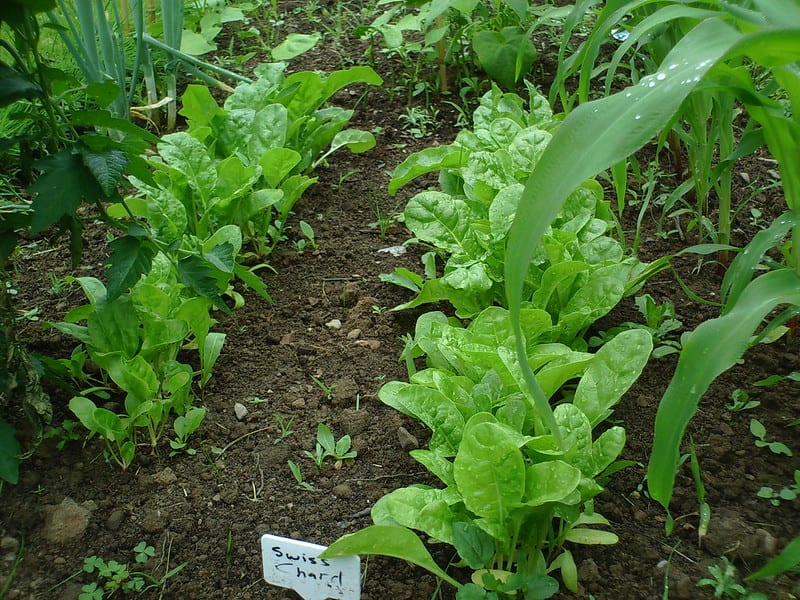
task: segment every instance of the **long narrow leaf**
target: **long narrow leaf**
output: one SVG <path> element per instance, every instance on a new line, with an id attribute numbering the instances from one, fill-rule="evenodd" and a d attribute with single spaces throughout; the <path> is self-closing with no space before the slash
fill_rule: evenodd
<path id="1" fill-rule="evenodd" d="M 668 508 L 672 495 L 681 442 L 687 425 L 695 413 L 700 399 L 716 377 L 735 364 L 747 348 L 751 337 L 767 314 L 780 304 L 800 304 L 800 276 L 786 268 L 770 272 L 755 279 L 744 289 L 732 309 L 724 315 L 703 323 L 690 334 L 684 343 L 675 374 L 661 401 L 656 418 L 654 444 L 647 475 L 649 492 L 652 498 Z"/>
<path id="2" fill-rule="evenodd" d="M 732 27 L 717 19 L 711 19 L 701 23 L 686 35 L 670 52 L 658 73 L 641 80 L 639 84 L 607 98 L 584 104 L 571 113 L 558 129 L 539 161 L 524 190 L 509 236 L 505 274 L 507 300 L 517 340 L 517 350 L 522 368 L 537 407 L 550 431 L 558 435 L 552 412 L 527 364 L 524 341 L 519 321 L 523 287 L 534 250 L 546 229 L 556 216 L 568 195 L 588 178 L 622 160 L 640 148 L 666 124 L 684 100 L 715 62 L 721 58 L 740 36 Z"/>

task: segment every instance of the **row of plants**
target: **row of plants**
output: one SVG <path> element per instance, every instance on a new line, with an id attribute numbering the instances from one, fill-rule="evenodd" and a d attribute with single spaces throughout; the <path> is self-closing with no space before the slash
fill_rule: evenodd
<path id="1" fill-rule="evenodd" d="M 81 342 L 70 358 L 55 360 L 30 355 L 14 336 L 14 312 L 5 279 L 3 284 L 5 391 L 22 405 L 35 423 L 34 446 L 52 418 L 52 408 L 38 381 L 43 374 L 78 392 L 68 406 L 90 434 L 104 439 L 107 457 L 126 470 L 140 445 L 155 448 L 174 418 L 173 449 L 187 449 L 187 437 L 198 428 L 206 411 L 193 405 L 206 387 L 226 336 L 214 330 L 213 310 L 228 312 L 245 301 L 233 285 L 236 279 L 268 301 L 270 297 L 257 271 L 267 266 L 266 257 L 285 236 L 286 219 L 303 192 L 317 181 L 311 174 L 332 152 L 345 147 L 360 153 L 375 145 L 373 134 L 345 128 L 353 113 L 328 102 L 339 89 L 357 83 L 381 85 L 381 78 L 368 66 L 322 74 L 302 71 L 285 76 L 286 63 L 268 63 L 255 70 L 256 80 L 239 84 L 220 107 L 206 86 L 192 84 L 183 95 L 181 113 L 187 120 L 187 130 L 159 138 L 104 109 L 99 97 L 86 91 L 86 101 L 102 105 L 68 112 L 69 105 L 51 93 L 49 73 L 41 70 L 35 80 L 18 65 L 3 72 L 3 105 L 26 99 L 46 113 L 59 110 L 58 134 L 44 155 L 32 164 L 39 177 L 27 188 L 33 202 L 4 202 L 2 272 L 17 249 L 20 232 L 37 235 L 57 224 L 72 234 L 74 263 L 80 259 L 80 240 L 85 217 L 78 208 L 87 203 L 110 228 L 105 284 L 94 277 L 77 277 L 88 303 L 69 312 L 63 322 L 47 324 Z M 19 3 L 20 14 L 2 12 L 3 20 L 19 35 L 26 34 L 30 52 L 38 58 L 39 14 L 54 8 L 48 2 L 31 7 Z M 12 427 L 2 422 L 2 479 L 16 483 L 21 451 Z M 200 369 L 193 368 L 181 352 L 186 349 L 196 350 Z M 103 21 L 87 12 L 82 14 L 83 27 Z M 22 136 L 7 141 L 23 147 L 29 140 Z M 87 73 L 84 92 L 96 84 Z M 157 152 L 145 159 L 145 152 L 153 143 Z"/>
<path id="2" fill-rule="evenodd" d="M 417 297 L 400 309 L 448 299 L 459 317 L 475 319 L 466 329 L 439 313 L 424 314 L 405 352 L 412 383 L 390 382 L 379 392 L 382 401 L 423 422 L 432 432 L 428 449 L 411 453 L 446 487 L 413 486 L 392 492 L 377 502 L 371 514 L 376 525 L 336 541 L 324 556 L 372 552 L 399 557 L 424 567 L 457 587 L 459 598 L 496 598 L 520 592 L 527 598 L 549 598 L 559 587 L 547 574 L 558 569 L 568 590 L 577 590 L 577 571 L 566 541 L 603 543 L 604 533 L 580 526 L 604 522 L 593 513 L 591 500 L 619 452 L 611 441 L 613 427 L 593 441 L 591 432 L 617 400 L 614 383 L 599 383 L 590 366 L 585 373 L 575 366 L 614 352 L 614 341 L 637 335 L 641 340 L 622 343 L 638 350 L 610 366 L 623 393 L 639 373 L 652 348 L 649 334 L 638 329 L 621 332 L 594 355 L 576 355 L 575 340 L 597 317 L 588 306 L 603 314 L 649 274 L 668 266 L 669 256 L 643 268 L 608 241 L 591 246 L 612 225 L 597 216 L 590 177 L 609 168 L 622 212 L 630 156 L 655 136 L 679 155 L 681 142 L 690 155 L 685 184 L 664 206 L 665 212 L 693 188 L 695 227 L 713 242 L 684 250 L 704 255 L 716 253 L 723 267 L 735 251 L 722 285 L 721 314 L 684 337 L 677 370 L 659 408 L 647 479 L 650 496 L 669 509 L 684 430 L 713 379 L 736 363 L 750 346 L 782 336 L 797 307 L 796 238 L 785 239 L 799 227 L 795 211 L 797 137 L 798 29 L 785 26 L 787 15 L 800 15 L 798 2 L 781 2 L 779 6 L 756 1 L 730 5 L 717 2 L 609 2 L 596 13 L 597 25 L 575 54 L 562 62 L 564 71 L 550 90 L 569 112 L 558 127 L 546 110 L 539 121 L 519 112 L 520 99 L 494 91 L 494 105 L 485 99 L 474 117 L 475 131 L 462 131 L 454 144 L 430 149 L 408 158 L 394 173 L 390 192 L 422 173 L 440 170 L 440 191 L 422 192 L 409 201 L 404 220 L 416 238 L 438 249 L 424 256 L 425 277 L 401 268 L 384 279 L 411 289 Z M 789 211 L 740 250 L 729 245 L 732 216 L 741 208 L 730 206 L 730 174 L 734 161 L 764 142 L 778 161 Z M 462 584 L 440 569 L 411 528 L 456 548 L 459 564 L 474 570 L 472 583 Z M 630 13 L 626 42 L 601 69 L 593 65 L 606 35 Z M 797 539 L 751 579 L 774 575 L 800 562 Z M 629 87 L 611 95 L 614 72 L 625 53 L 639 41 Z M 735 101 L 744 105 L 751 120 L 737 148 L 733 145 Z M 588 80 L 603 70 L 608 72 L 606 96 L 590 102 Z M 608 391 L 609 398 L 582 405 L 585 375 L 595 391 Z M 567 20 L 568 34 L 594 3 L 578 3 Z M 719 224 L 711 223 L 707 206 L 712 188 L 719 203 Z M 571 72 L 582 74 L 578 91 L 570 95 L 563 83 Z M 584 376 L 562 399 L 550 397 L 565 382 Z M 707 528 L 711 510 L 699 493 L 701 530 Z M 413 374 L 412 359 L 426 355 L 428 368 Z M 565 306 L 581 315 L 574 327 L 561 311 Z M 764 319 L 782 304 L 791 305 L 762 326 Z M 482 308 L 506 300 L 509 313 L 496 308 Z M 619 371 L 622 364 L 633 365 L 629 380 Z M 584 213 L 575 210 L 576 196 L 584 197 Z M 435 263 L 437 254 L 446 260 L 440 276 Z M 774 89 L 781 89 L 788 102 L 773 99 Z M 586 290 L 571 306 L 570 291 Z M 778 246 L 783 262 L 766 254 Z M 548 106 L 532 94 L 531 106 Z"/>

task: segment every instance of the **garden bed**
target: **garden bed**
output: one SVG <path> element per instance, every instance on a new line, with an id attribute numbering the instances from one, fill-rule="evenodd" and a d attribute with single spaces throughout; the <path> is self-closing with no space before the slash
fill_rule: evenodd
<path id="1" fill-rule="evenodd" d="M 378 132 L 376 149 L 362 155 L 337 152 L 295 208 L 293 223 L 304 221 L 312 225 L 320 249 L 298 251 L 287 241 L 269 258 L 275 272 L 261 271 L 273 303 L 243 289 L 246 305 L 229 315 L 215 313 L 227 341 L 200 403 L 208 410 L 202 427 L 189 441 L 196 454 L 171 454 L 168 439 L 162 439 L 156 455 L 140 454 L 126 472 L 104 461 L 100 441 L 70 442 L 60 451 L 50 438 L 22 465 L 19 485 L 4 485 L 0 509 L 3 573 L 10 573 L 16 553 L 22 556 L 6 599 L 75 598 L 92 576 L 80 571 L 87 556 L 133 564 L 133 550 L 142 540 L 155 548 L 155 555 L 136 568 L 157 578 L 184 562 L 186 567 L 157 587 L 135 597 L 190 599 L 277 599 L 298 597 L 263 582 L 259 537 L 269 533 L 326 545 L 371 523 L 369 509 L 384 493 L 431 478 L 407 451 L 425 445 L 429 434 L 423 425 L 382 404 L 376 395 L 383 382 L 407 379 L 406 366 L 397 359 L 421 309 L 394 313 L 387 309 L 410 299 L 407 291 L 378 280 L 398 266 L 418 271 L 421 249 L 413 244 L 399 257 L 389 250 L 401 246 L 410 235 L 395 219 L 409 196 L 433 183 L 428 179 L 413 182 L 392 198 L 388 196 L 389 173 L 413 151 L 454 140 L 456 111 L 440 103 L 436 131 L 420 140 L 403 129 L 404 99 L 372 89 L 357 106 L 354 125 Z M 800 370 L 797 339 L 784 339 L 750 349 L 743 362 L 720 377 L 705 396 L 690 426 L 712 514 L 708 535 L 698 544 L 697 493 L 687 464 L 678 478 L 671 511 L 676 520 L 675 533 L 666 537 L 664 509 L 648 498 L 644 476 L 652 442 L 655 411 L 675 368 L 677 354 L 652 360 L 610 418 L 628 433 L 623 458 L 637 463 L 615 475 L 594 505 L 608 520 L 620 543 L 609 547 L 573 546 L 583 592 L 575 596 L 563 591 L 557 598 L 661 598 L 668 584 L 670 599 L 711 598 L 711 589 L 694 586 L 723 555 L 732 559 L 741 575 L 757 569 L 800 532 L 797 501 L 774 504 L 756 495 L 764 485 L 778 489 L 792 484 L 797 460 L 757 446 L 748 426 L 754 417 L 766 427 L 767 439 L 784 442 L 795 454 L 800 451 L 796 431 L 784 425 L 800 413 L 800 384 L 790 381 L 759 389 L 755 381 Z M 15 263 L 19 309 L 38 308 L 41 321 L 57 321 L 83 300 L 77 284 L 57 292 L 45 273 L 99 276 L 107 251 L 103 225 L 87 227 L 83 270 L 72 272 L 66 247 L 42 238 L 25 243 Z M 362 557 L 363 599 L 453 599 L 454 590 L 420 569 L 395 559 Z M 684 332 L 716 314 L 714 310 L 687 297 L 669 270 L 650 280 L 639 293 L 673 303 Z M 304 452 L 313 450 L 319 423 L 327 424 L 337 438 L 349 434 L 358 457 L 318 468 Z M 711 299 L 722 283 L 717 267 L 689 255 L 674 262 L 678 276 L 696 293 Z M 22 332 L 33 350 L 53 356 L 69 356 L 74 342 L 31 321 Z M 646 219 L 639 256 L 648 261 L 680 250 L 688 244 L 677 235 L 658 237 L 652 220 Z M 800 596 L 797 577 L 783 576 L 752 585 L 774 599 Z M 326 43 L 291 68 L 338 69 L 338 48 Z M 595 326 L 598 331 L 641 318 L 630 296 Z M 763 192 L 753 203 L 768 220 L 782 203 L 777 189 Z M 755 157 L 742 168 L 752 185 L 768 184 L 767 163 Z M 736 388 L 747 391 L 761 405 L 741 412 L 727 409 Z M 747 210 L 734 225 L 734 244 L 746 243 L 755 228 Z M 65 393 L 50 388 L 57 423 L 69 416 Z M 431 546 L 441 567 L 455 558 L 447 546 Z M 299 465 L 306 486 L 301 486 L 287 466 L 289 459 Z M 356 87 L 339 93 L 351 101 L 364 91 Z M 741 175 L 735 188 L 740 197 L 750 193 Z M 289 20 L 287 32 L 307 25 Z"/>

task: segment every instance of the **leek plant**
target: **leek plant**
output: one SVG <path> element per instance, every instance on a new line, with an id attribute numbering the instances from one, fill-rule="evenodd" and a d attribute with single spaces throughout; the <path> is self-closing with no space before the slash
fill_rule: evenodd
<path id="1" fill-rule="evenodd" d="M 767 147 L 780 164 L 786 201 L 791 213 L 780 217 L 767 232 L 758 235 L 732 263 L 723 285 L 723 315 L 704 323 L 686 337 L 673 380 L 662 398 L 656 419 L 654 445 L 647 473 L 650 496 L 668 509 L 672 495 L 681 442 L 688 423 L 711 382 L 740 358 L 766 315 L 781 304 L 800 305 L 800 167 L 797 161 L 800 129 L 800 0 L 754 0 L 723 6 L 725 10 L 698 21 L 667 54 L 656 73 L 619 92 L 599 100 L 583 103 L 568 115 L 545 150 L 525 188 L 510 234 L 505 269 L 506 293 L 517 336 L 521 367 L 526 368 L 520 318 L 522 289 L 533 249 L 567 196 L 585 180 L 625 159 L 654 137 L 675 118 L 687 97 L 705 81 L 744 103 L 752 117 L 760 124 Z M 789 110 L 757 91 L 747 70 L 736 65 L 746 56 L 759 70 L 770 73 L 789 97 Z M 779 244 L 788 233 L 794 238 L 786 245 L 786 265 L 751 280 L 767 249 Z"/>
<path id="2" fill-rule="evenodd" d="M 136 94 L 141 71 L 147 89 L 148 105 L 141 108 L 146 111 L 154 111 L 166 103 L 168 112 L 167 129 L 174 129 L 176 119 L 177 75 L 180 66 L 208 83 L 231 91 L 230 87 L 205 73 L 206 70 L 218 76 L 245 82 L 249 79 L 217 66 L 202 61 L 180 50 L 183 27 L 183 0 L 161 0 L 161 15 L 164 41 L 156 39 L 145 30 L 145 9 L 142 0 L 120 0 L 129 10 L 120 11 L 116 2 L 111 2 L 108 10 L 103 0 L 77 0 L 73 3 L 57 0 L 59 10 L 48 12 L 50 21 L 55 25 L 63 41 L 89 85 L 107 94 L 107 104 L 115 117 L 129 119 Z M 152 54 L 153 49 L 164 52 L 167 57 L 164 73 L 165 95 L 159 100 Z M 125 50 L 126 19 L 132 19 L 135 31 L 135 44 L 133 62 L 130 66 Z"/>

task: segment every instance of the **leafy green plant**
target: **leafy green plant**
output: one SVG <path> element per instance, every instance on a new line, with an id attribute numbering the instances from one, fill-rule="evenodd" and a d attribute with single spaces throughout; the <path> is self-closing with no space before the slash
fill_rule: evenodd
<path id="1" fill-rule="evenodd" d="M 756 419 L 751 419 L 749 427 L 751 433 L 755 438 L 755 446 L 761 448 L 765 447 L 775 454 L 782 454 L 788 456 L 792 456 L 791 450 L 783 443 L 775 441 L 768 441 L 766 438 L 767 433 L 766 429 L 762 423 Z"/>
<path id="2" fill-rule="evenodd" d="M 308 247 L 315 251 L 319 249 L 319 245 L 316 240 L 315 234 L 313 229 L 306 221 L 299 221 L 299 227 L 301 232 L 305 239 L 299 239 L 292 243 L 295 250 L 302 253 L 305 248 Z"/>
<path id="3" fill-rule="evenodd" d="M 335 388 L 335 384 L 327 384 L 319 378 L 312 375 L 311 378 L 314 383 L 320 388 L 325 395 L 326 399 L 330 401 L 333 396 L 333 392 Z"/>
<path id="4" fill-rule="evenodd" d="M 465 327 L 441 313 L 428 313 L 418 320 L 414 342 L 427 357 L 427 368 L 412 375 L 409 383 L 394 381 L 383 385 L 378 396 L 385 403 L 423 422 L 432 431 L 428 449 L 412 450 L 411 455 L 441 481 L 442 489 L 420 484 L 398 489 L 381 498 L 372 509 L 373 527 L 345 536 L 329 547 L 325 556 L 359 553 L 378 553 L 399 557 L 430 570 L 459 588 L 458 598 L 482 597 L 480 587 L 506 595 L 516 589 L 531 598 L 546 598 L 558 591 L 558 584 L 549 574 L 559 569 L 567 589 L 577 590 L 577 569 L 566 543 L 607 544 L 617 541 L 613 534 L 591 527 L 608 522 L 593 510 L 592 498 L 602 491 L 602 482 L 623 464 L 615 462 L 624 443 L 624 429 L 614 425 L 594 439 L 592 429 L 604 421 L 647 362 L 652 346 L 649 333 L 642 330 L 624 331 L 594 354 L 573 350 L 569 346 L 548 341 L 550 317 L 544 309 L 524 309 L 526 356 L 548 398 L 556 404 L 555 419 L 563 436 L 561 443 L 543 427 L 543 417 L 528 394 L 514 350 L 514 336 L 507 310 L 490 306 Z M 429 537 L 453 545 L 462 560 L 475 572 L 473 583 L 464 585 L 443 574 L 411 529 L 422 531 Z"/>
<path id="5" fill-rule="evenodd" d="M 738 412 L 755 408 L 761 405 L 760 401 L 752 400 L 747 392 L 738 388 L 731 393 L 731 402 L 725 407 L 733 412 Z"/>
<path id="6" fill-rule="evenodd" d="M 474 116 L 474 130 L 461 130 L 453 144 L 425 149 L 410 156 L 395 169 L 388 191 L 394 195 L 398 188 L 423 173 L 439 170 L 441 191 L 423 191 L 410 199 L 404 211 L 404 221 L 418 241 L 433 245 L 446 262 L 439 276 L 434 253 L 423 256 L 425 278 L 402 267 L 381 279 L 411 289 L 417 297 L 394 310 L 447 300 L 455 307 L 457 316 L 470 317 L 493 303 L 506 304 L 503 289 L 507 234 L 526 181 L 548 144 L 556 124 L 546 99 L 531 88 L 527 110 L 521 97 L 495 88 L 483 96 Z M 588 181 L 572 193 L 545 234 L 525 278 L 525 301 L 548 311 L 561 330 L 554 332 L 553 341 L 577 342 L 587 327 L 609 311 L 634 284 L 643 267 L 632 257 L 625 258 L 622 245 L 607 234 L 612 228 L 610 211 L 597 181 Z"/>
<path id="7" fill-rule="evenodd" d="M 295 418 L 295 416 L 290 417 L 288 420 L 278 413 L 274 413 L 274 417 L 279 428 L 279 436 L 273 440 L 273 444 L 279 444 L 295 432 L 291 428 Z"/>
<path id="8" fill-rule="evenodd" d="M 173 426 L 176 436 L 175 438 L 170 440 L 170 446 L 174 452 L 183 451 L 190 455 L 194 455 L 196 450 L 188 446 L 188 437 L 198 429 L 204 418 L 206 413 L 206 408 L 192 407 L 183 415 L 176 416 Z"/>
<path id="9" fill-rule="evenodd" d="M 735 576 L 736 570 L 733 564 L 729 561 L 727 557 L 723 556 L 721 565 L 712 565 L 708 567 L 708 571 L 712 574 L 712 578 L 704 578 L 697 582 L 697 587 L 712 587 L 714 592 L 714 598 L 731 598 L 745 600 L 767 600 L 768 597 L 762 593 L 749 591 L 746 587 L 738 583 Z"/>
<path id="10" fill-rule="evenodd" d="M 164 136 L 158 146 L 159 154 L 153 160 L 155 186 L 135 179 L 145 201 L 134 212 L 174 231 L 173 236 L 185 233 L 205 239 L 224 226 L 236 225 L 258 256 L 266 256 L 283 238 L 287 217 L 302 193 L 317 180 L 306 174 L 318 166 L 334 151 L 346 147 L 355 152 L 364 152 L 374 145 L 374 137 L 366 131 L 344 129 L 353 112 L 334 106 L 323 106 L 335 92 L 345 86 L 360 82 L 379 86 L 381 78 L 369 67 L 356 67 L 324 76 L 311 72 L 299 72 L 285 77 L 285 63 L 259 65 L 255 70 L 257 81 L 239 85 L 220 107 L 205 86 L 190 85 L 183 96 L 181 114 L 188 119 L 188 130 Z M 240 267 L 236 273 L 249 285 L 258 283 Z M 156 219 L 159 207 L 167 218 Z"/>
<path id="11" fill-rule="evenodd" d="M 181 416 L 187 415 L 194 398 L 192 384 L 195 374 L 191 366 L 177 361 L 179 351 L 189 339 L 194 339 L 200 356 L 202 386 L 219 354 L 225 334 L 209 332 L 214 320 L 209 316 L 210 302 L 200 296 L 181 296 L 179 283 L 171 275 L 168 261 L 137 284 L 134 293 L 110 300 L 105 286 L 98 279 L 87 277 L 78 279 L 90 303 L 70 311 L 64 322 L 51 325 L 60 331 L 80 340 L 92 361 L 109 377 L 124 394 L 124 413 L 118 414 L 98 406 L 86 396 L 74 396 L 68 406 L 89 431 L 102 437 L 109 457 L 124 469 L 132 463 L 138 441 L 137 430 L 142 427 L 146 430 L 151 448 L 155 449 L 171 413 Z M 195 411 L 179 425 L 183 433 L 177 432 L 184 445 L 192 425 L 198 425 L 204 413 Z M 84 319 L 87 325 L 78 325 Z"/>
<path id="12" fill-rule="evenodd" d="M 670 123 L 691 91 L 706 78 L 726 87 L 745 103 L 751 115 L 762 127 L 767 145 L 781 166 L 787 203 L 792 210 L 800 205 L 800 170 L 789 152 L 796 154 L 799 124 L 794 120 L 800 112 L 779 110 L 775 102 L 754 91 L 746 72 L 714 65 L 745 55 L 770 72 L 790 95 L 790 104 L 796 104 L 797 76 L 792 66 L 798 55 L 796 28 L 785 28 L 787 15 L 797 15 L 800 8 L 795 0 L 768 2 L 753 0 L 757 10 L 732 10 L 727 22 L 716 15 L 703 20 L 686 33 L 666 55 L 657 72 L 636 84 L 605 98 L 582 104 L 565 118 L 542 154 L 521 198 L 509 236 L 505 276 L 508 303 L 518 340 L 517 350 L 529 388 L 539 397 L 535 380 L 522 362 L 524 349 L 519 321 L 527 269 L 537 244 L 569 194 L 588 178 L 623 161 Z M 661 402 L 655 423 L 655 439 L 647 476 L 650 495 L 665 507 L 669 506 L 683 433 L 701 398 L 714 378 L 734 364 L 751 342 L 752 335 L 767 314 L 781 304 L 800 304 L 794 251 L 800 253 L 800 244 L 791 244 L 789 268 L 775 270 L 751 279 L 757 265 L 771 242 L 764 246 L 764 237 L 755 236 L 759 241 L 737 256 L 726 275 L 724 315 L 702 324 L 685 338 L 676 373 Z M 767 237 L 782 229 L 784 237 L 797 221 L 793 215 L 782 215 Z"/>

